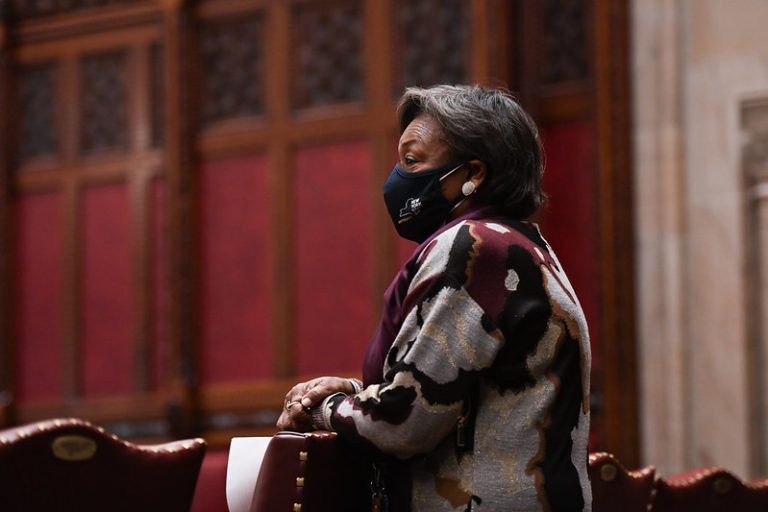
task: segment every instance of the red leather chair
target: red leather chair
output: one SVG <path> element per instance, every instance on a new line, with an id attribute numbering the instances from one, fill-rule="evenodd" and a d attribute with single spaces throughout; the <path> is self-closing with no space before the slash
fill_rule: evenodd
<path id="1" fill-rule="evenodd" d="M 611 454 L 602 452 L 590 454 L 589 461 L 589 473 L 593 495 L 593 512 L 646 512 L 652 496 L 656 479 L 655 469 L 651 467 L 633 471 L 629 471 Z"/>
<path id="2" fill-rule="evenodd" d="M 667 512 L 689 510 L 700 512 L 768 512 L 768 479 L 752 483 L 745 482 L 723 468 L 710 467 L 700 469 L 658 480 L 655 495 L 652 501 L 652 511 L 657 512 Z"/>
<path id="3" fill-rule="evenodd" d="M 206 444 L 202 439 L 192 439 L 154 445 L 137 445 L 124 441 L 85 421 L 77 419 L 56 419 L 0 431 L 0 510 L 9 512 L 20 511 L 100 512 L 105 511 L 140 511 L 187 512 L 190 507 L 200 466 L 205 452 Z"/>
<path id="4" fill-rule="evenodd" d="M 590 454 L 589 471 L 593 493 L 593 512 L 646 512 L 763 512 L 768 511 L 768 479 L 747 483 L 722 468 L 703 468 L 666 478 L 657 475 L 653 467 L 628 472 L 613 455 L 606 453 Z"/>

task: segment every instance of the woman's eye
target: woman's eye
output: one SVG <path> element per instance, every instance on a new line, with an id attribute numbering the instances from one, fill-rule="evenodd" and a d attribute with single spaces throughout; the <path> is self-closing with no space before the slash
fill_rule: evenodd
<path id="1" fill-rule="evenodd" d="M 416 161 L 413 157 L 407 156 L 404 159 L 406 165 L 412 165 L 417 162 Z"/>

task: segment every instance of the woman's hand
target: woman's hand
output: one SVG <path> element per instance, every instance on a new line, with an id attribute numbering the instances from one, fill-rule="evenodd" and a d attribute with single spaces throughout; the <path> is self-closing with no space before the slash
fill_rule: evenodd
<path id="1" fill-rule="evenodd" d="M 277 424 L 278 430 L 288 430 L 300 432 L 305 432 L 313 429 L 311 416 L 308 410 L 321 403 L 324 398 L 338 392 L 353 394 L 355 389 L 347 378 L 326 376 L 317 378 L 295 385 L 286 395 L 283 410 Z"/>

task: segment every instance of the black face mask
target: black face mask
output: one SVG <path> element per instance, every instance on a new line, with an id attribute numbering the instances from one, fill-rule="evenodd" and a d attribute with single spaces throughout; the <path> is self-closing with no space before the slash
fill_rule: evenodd
<path id="1" fill-rule="evenodd" d="M 464 200 L 464 196 L 460 194 L 456 200 L 450 201 L 443 196 L 440 189 L 440 182 L 450 174 L 461 167 L 465 163 L 454 163 L 441 167 L 415 173 L 406 171 L 397 163 L 384 184 L 384 200 L 390 216 L 399 235 L 404 238 L 421 243 L 439 228 L 447 219 L 450 212 Z"/>

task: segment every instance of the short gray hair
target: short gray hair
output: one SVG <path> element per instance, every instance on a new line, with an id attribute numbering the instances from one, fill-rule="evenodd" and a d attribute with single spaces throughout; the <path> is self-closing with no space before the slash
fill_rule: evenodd
<path id="1" fill-rule="evenodd" d="M 543 152 L 535 123 L 508 91 L 481 87 L 476 85 L 439 85 L 427 88 L 408 87 L 400 100 L 397 111 L 401 134 L 417 116 L 426 115 L 435 120 L 441 130 L 441 136 L 452 152 L 456 160 L 478 159 L 485 163 L 487 170 L 486 180 L 477 193 L 486 203 L 499 207 L 504 213 L 516 219 L 523 219 L 532 215 L 546 198 L 541 188 L 543 172 Z"/>

